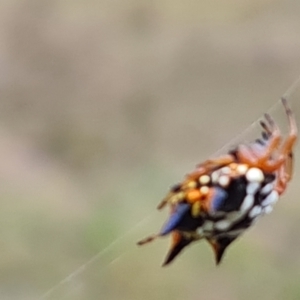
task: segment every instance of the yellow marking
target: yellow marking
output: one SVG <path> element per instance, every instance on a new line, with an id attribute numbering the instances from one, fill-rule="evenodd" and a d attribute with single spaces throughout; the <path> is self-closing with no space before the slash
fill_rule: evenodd
<path id="1" fill-rule="evenodd" d="M 169 200 L 172 204 L 175 204 L 183 200 L 185 196 L 185 193 L 184 192 L 180 192 L 172 196 Z"/>
<path id="2" fill-rule="evenodd" d="M 182 191 L 182 192 L 177 193 L 177 197 L 179 200 L 183 200 L 185 196 L 185 192 Z"/>
<path id="3" fill-rule="evenodd" d="M 174 204 L 178 203 L 178 198 L 175 196 L 174 196 L 170 198 L 169 201 L 171 204 Z"/>
<path id="4" fill-rule="evenodd" d="M 192 210 L 191 213 L 192 211 L 192 216 L 194 217 L 198 217 L 200 213 L 201 209 L 201 205 L 199 201 L 195 202 L 192 206 Z"/>
<path id="5" fill-rule="evenodd" d="M 195 181 L 190 181 L 186 184 L 187 188 L 193 189 L 196 188 L 197 184 Z"/>

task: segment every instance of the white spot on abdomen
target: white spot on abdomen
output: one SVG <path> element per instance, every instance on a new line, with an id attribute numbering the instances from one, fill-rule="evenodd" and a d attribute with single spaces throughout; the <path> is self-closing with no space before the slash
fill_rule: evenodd
<path id="1" fill-rule="evenodd" d="M 263 207 L 264 206 L 267 206 L 272 205 L 276 203 L 279 197 L 278 192 L 274 190 L 264 199 L 265 200 L 261 203 Z"/>
<path id="2" fill-rule="evenodd" d="M 213 183 L 217 183 L 219 179 L 220 175 L 220 170 L 218 170 L 214 171 L 211 175 L 211 179 Z"/>
<path id="3" fill-rule="evenodd" d="M 274 184 L 272 183 L 270 183 L 266 185 L 261 189 L 261 194 L 264 195 L 265 195 L 269 194 L 272 190 L 274 186 Z"/>
<path id="4" fill-rule="evenodd" d="M 227 187 L 229 185 L 230 181 L 230 180 L 229 176 L 225 175 L 223 175 L 219 177 L 218 181 L 219 185 L 223 187 Z"/>
<path id="5" fill-rule="evenodd" d="M 254 195 L 258 190 L 260 186 L 260 183 L 258 182 L 251 182 L 247 185 L 246 192 L 248 194 Z"/>
<path id="6" fill-rule="evenodd" d="M 215 227 L 218 231 L 219 230 L 223 231 L 229 229 L 230 225 L 231 227 L 231 222 L 228 220 L 221 220 L 215 223 Z"/>
<path id="7" fill-rule="evenodd" d="M 249 213 L 249 217 L 251 218 L 255 218 L 262 213 L 262 208 L 259 206 L 254 206 Z"/>
<path id="8" fill-rule="evenodd" d="M 244 200 L 241 206 L 240 210 L 242 211 L 246 211 L 251 208 L 254 202 L 254 196 L 252 195 L 247 195 Z"/>
<path id="9" fill-rule="evenodd" d="M 268 206 L 266 206 L 263 210 L 264 213 L 267 214 L 271 213 L 273 209 L 274 208 L 270 205 Z"/>

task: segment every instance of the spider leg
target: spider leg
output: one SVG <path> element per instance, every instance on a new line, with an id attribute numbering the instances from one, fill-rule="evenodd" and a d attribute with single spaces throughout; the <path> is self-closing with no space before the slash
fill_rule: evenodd
<path id="1" fill-rule="evenodd" d="M 284 106 L 286 113 L 288 117 L 289 123 L 289 128 L 290 128 L 288 137 L 287 138 L 284 143 L 280 152 L 280 156 L 281 155 L 285 157 L 291 153 L 292 153 L 293 147 L 297 139 L 297 135 L 298 131 L 296 121 L 294 116 L 289 106 L 288 105 L 287 100 L 284 98 L 282 98 L 282 102 Z"/>
<path id="2" fill-rule="evenodd" d="M 259 155 L 266 146 L 266 145 L 269 141 L 269 140 L 272 135 L 272 127 L 271 125 L 266 123 L 265 121 L 261 120 L 259 123 L 263 130 L 261 133 L 261 138 L 256 139 L 255 142 L 254 142 L 247 146 L 245 145 L 239 147 L 240 152 L 242 150 L 244 155 L 254 163 Z M 267 120 L 268 121 L 270 117 L 268 115 Z"/>
<path id="3" fill-rule="evenodd" d="M 182 220 L 190 208 L 189 204 L 185 203 L 181 203 L 176 206 L 176 208 L 171 214 L 168 221 L 166 222 L 160 232 L 147 237 L 137 243 L 138 245 L 142 245 L 147 244 L 160 237 L 166 236 L 174 230 L 175 230 L 178 225 Z"/>
<path id="4" fill-rule="evenodd" d="M 238 147 L 237 156 L 239 161 L 244 164 L 248 164 L 249 166 L 253 166 L 257 164 L 258 158 L 255 152 L 257 152 L 252 149 L 253 147 L 250 145 L 241 145 Z"/>
<path id="5" fill-rule="evenodd" d="M 256 139 L 255 142 L 250 144 L 250 146 L 251 150 L 257 158 L 264 149 L 269 142 L 269 140 L 272 135 L 272 129 L 270 126 L 270 124 L 268 124 L 264 121 L 262 120 L 261 119 L 260 124 L 263 130 L 261 133 L 261 138 Z"/>
<path id="6" fill-rule="evenodd" d="M 264 152 L 258 160 L 258 164 L 268 161 L 273 153 L 278 147 L 281 140 L 281 134 L 279 129 L 272 117 L 268 114 L 264 115 L 269 125 L 269 127 L 264 123 L 262 123 L 266 126 L 264 128 L 269 136 L 269 140 L 264 151 Z"/>
<path id="7" fill-rule="evenodd" d="M 287 186 L 288 182 L 292 179 L 293 167 L 293 153 L 290 153 L 287 158 L 284 164 L 283 164 L 278 172 L 277 176 L 278 176 L 275 187 L 275 189 L 278 193 L 280 195 L 284 192 Z"/>
<path id="8" fill-rule="evenodd" d="M 195 179 L 196 179 L 200 176 L 208 173 L 213 170 L 222 166 L 224 166 L 234 162 L 236 160 L 234 156 L 230 154 L 227 154 L 217 158 L 209 159 L 198 165 L 197 164 L 197 169 L 193 172 L 189 174 L 188 175 L 188 180 Z"/>
<path id="9" fill-rule="evenodd" d="M 288 105 L 286 98 L 282 98 L 282 103 L 285 109 L 289 122 L 289 128 L 290 128 L 288 136 L 284 142 L 280 150 L 279 151 L 277 159 L 266 161 L 263 167 L 266 172 L 274 172 L 284 164 L 286 164 L 286 161 L 289 160 L 288 156 L 292 153 L 294 145 L 295 145 L 297 138 L 297 132 L 298 132 L 295 118 L 291 110 Z M 289 164 L 293 165 L 292 164 L 292 159 L 287 163 L 287 167 L 291 170 L 292 170 L 292 166 L 288 167 Z"/>
<path id="10" fill-rule="evenodd" d="M 263 137 L 265 140 L 269 138 L 272 134 L 272 130 L 271 129 L 265 122 L 261 120 L 260 123 L 260 124 L 264 131 L 262 132 L 263 136 Z M 268 136 L 264 136 L 264 133 L 268 134 L 266 135 Z"/>
<path id="11" fill-rule="evenodd" d="M 155 235 L 148 236 L 148 237 L 141 240 L 137 242 L 137 245 L 141 246 L 142 245 L 147 244 L 151 242 L 161 236 L 158 234 L 153 234 Z"/>
<path id="12" fill-rule="evenodd" d="M 284 160 L 284 162 L 280 168 L 278 172 L 278 177 L 277 182 L 275 188 L 281 195 L 285 190 L 288 182 L 292 179 L 293 171 L 293 154 L 292 149 L 297 139 L 297 126 L 295 118 L 292 113 L 290 108 L 288 106 L 286 99 L 282 98 L 282 102 L 285 108 L 289 121 L 290 132 L 285 142 L 282 147 L 280 155 L 278 160 Z"/>
<path id="13" fill-rule="evenodd" d="M 237 155 L 240 161 L 254 167 L 258 167 L 265 170 L 266 167 L 270 167 L 268 163 L 270 159 L 278 147 L 281 140 L 281 134 L 278 127 L 273 119 L 269 114 L 264 114 L 265 118 L 268 123 L 268 127 L 265 122 L 261 122 L 261 126 L 269 133 L 271 134 L 269 137 L 268 142 L 265 146 L 263 150 L 260 151 L 260 153 L 252 151 L 251 147 L 245 145 L 241 145 L 238 149 Z M 274 166 L 272 169 L 276 169 Z"/>
<path id="14" fill-rule="evenodd" d="M 290 181 L 292 179 L 293 173 L 293 165 L 294 159 L 292 151 L 291 154 L 290 152 L 287 158 L 284 166 L 285 176 L 288 176 L 287 181 Z"/>

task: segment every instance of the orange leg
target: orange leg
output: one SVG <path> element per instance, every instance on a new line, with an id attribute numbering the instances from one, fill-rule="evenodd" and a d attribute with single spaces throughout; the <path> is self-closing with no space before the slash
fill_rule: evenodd
<path id="1" fill-rule="evenodd" d="M 258 164 L 262 164 L 268 161 L 274 152 L 277 148 L 281 140 L 281 135 L 278 127 L 270 115 L 266 114 L 265 113 L 265 117 L 268 122 L 270 126 L 270 127 L 271 134 L 269 142 L 266 147 L 265 151 L 262 156 L 258 159 Z"/>
<path id="2" fill-rule="evenodd" d="M 292 179 L 293 171 L 293 153 L 290 153 L 287 157 L 285 163 L 283 164 L 278 172 L 277 176 L 278 176 L 275 188 L 279 194 L 280 195 L 284 192 L 287 186 L 288 182 Z"/>
<path id="3" fill-rule="evenodd" d="M 137 245 L 141 245 L 140 246 L 151 242 L 156 239 L 160 236 L 159 234 L 155 234 L 150 236 L 146 238 L 143 238 L 145 239 L 139 241 L 138 243 L 137 241 Z"/>
<path id="4" fill-rule="evenodd" d="M 280 155 L 286 157 L 291 153 L 292 153 L 293 147 L 296 142 L 297 138 L 297 133 L 298 133 L 296 121 L 293 115 L 291 110 L 288 105 L 286 99 L 282 98 L 282 102 L 285 108 L 287 116 L 288 116 L 289 123 L 289 127 L 290 129 L 289 134 L 285 142 L 284 143 L 280 152 Z"/>
<path id="5" fill-rule="evenodd" d="M 285 109 L 286 113 L 288 117 L 290 130 L 289 134 L 282 146 L 276 159 L 273 159 L 274 153 L 277 149 L 279 145 L 281 138 L 280 132 L 277 126 L 271 117 L 268 114 L 264 115 L 270 126 L 269 128 L 265 123 L 261 122 L 261 124 L 266 131 L 271 134 L 269 142 L 266 147 L 263 153 L 258 157 L 257 153 L 253 153 L 250 148 L 244 145 L 240 146 L 238 156 L 241 161 L 250 165 L 258 167 L 262 169 L 266 172 L 274 172 L 280 168 L 286 162 L 287 156 L 291 153 L 297 138 L 297 127 L 295 119 L 287 103 L 286 99 L 282 98 L 282 103 Z"/>
<path id="6" fill-rule="evenodd" d="M 250 147 L 245 145 L 241 145 L 238 150 L 238 157 L 241 162 L 252 166 L 264 168 L 262 167 L 267 163 L 274 152 L 278 147 L 281 140 L 281 137 L 279 129 L 273 119 L 267 114 L 265 114 L 265 117 L 268 122 L 270 127 L 269 127 L 263 122 L 261 122 L 261 126 L 270 134 L 269 141 L 266 146 L 264 151 L 259 155 L 253 152 Z"/>
<path id="7" fill-rule="evenodd" d="M 233 155 L 228 154 L 217 158 L 211 159 L 209 159 L 198 165 L 196 170 L 189 174 L 188 173 L 188 178 L 189 180 L 193 179 L 197 179 L 200 176 L 206 174 L 219 167 L 227 165 L 236 161 Z"/>
<path id="8" fill-rule="evenodd" d="M 297 131 L 298 133 L 296 121 L 293 115 L 291 110 L 288 105 L 286 99 L 282 98 L 282 102 L 284 106 L 289 122 L 289 128 L 290 128 L 288 136 L 284 142 L 278 154 L 279 154 L 276 160 L 271 160 L 267 161 L 264 167 L 265 167 L 266 171 L 268 170 L 272 172 L 273 170 L 273 172 L 277 169 L 275 168 L 280 168 L 283 164 L 283 169 L 290 168 L 291 170 L 291 167 L 286 167 L 290 164 L 292 164 L 292 159 L 288 158 L 292 154 L 293 148 L 296 142 L 297 138 Z"/>
<path id="9" fill-rule="evenodd" d="M 258 157 L 260 152 L 261 152 L 263 147 L 267 147 L 266 146 L 269 142 L 269 140 L 273 133 L 272 123 L 267 124 L 265 121 L 261 120 L 260 123 L 261 126 L 263 130 L 261 133 L 262 137 L 262 139 L 259 139 L 255 141 L 255 142 L 251 144 L 251 152 L 252 150 L 257 157 Z M 268 117 L 269 119 L 269 116 Z M 260 141 L 262 142 L 259 142 Z"/>

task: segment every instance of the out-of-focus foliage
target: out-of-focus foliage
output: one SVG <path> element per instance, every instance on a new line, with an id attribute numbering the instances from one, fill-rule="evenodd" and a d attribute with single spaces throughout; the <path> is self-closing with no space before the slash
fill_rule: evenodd
<path id="1" fill-rule="evenodd" d="M 139 250 L 133 243 L 146 234 L 158 229 L 165 213 L 153 215 L 155 207 L 170 185 L 179 180 L 198 163 L 213 153 L 270 107 L 300 73 L 300 2 L 289 0 L 172 1 L 166 0 L 144 1 L 82 1 L 3 0 L 0 12 L 0 149 L 1 153 L 0 184 L 0 299 L 36 299 L 115 240 L 113 245 L 59 286 L 47 299 L 129 299 L 211 299 L 250 300 L 299 299 L 300 240 L 299 229 L 300 206 L 297 192 L 299 167 L 288 191 L 273 214 L 267 217 L 231 248 L 220 267 L 215 268 L 210 250 L 205 244 L 195 246 L 185 252 L 175 264 L 166 269 L 159 268 L 167 247 L 165 240 Z M 300 92 L 292 96 L 294 111 L 300 115 Z M 285 119 L 278 113 L 280 121 Z"/>

